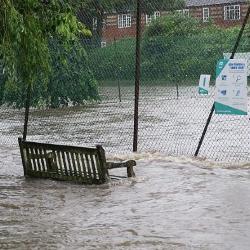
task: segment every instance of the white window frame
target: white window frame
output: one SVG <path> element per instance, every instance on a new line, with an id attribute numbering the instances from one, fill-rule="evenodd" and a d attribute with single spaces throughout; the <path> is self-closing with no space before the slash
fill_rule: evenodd
<path id="1" fill-rule="evenodd" d="M 132 18 L 131 14 L 119 14 L 118 17 L 118 28 L 128 28 L 132 26 Z"/>
<path id="2" fill-rule="evenodd" d="M 210 11 L 209 7 L 204 7 L 203 10 L 203 22 L 208 22 L 210 17 Z"/>
<path id="3" fill-rule="evenodd" d="M 152 14 L 146 14 L 146 24 L 148 25 L 152 22 L 153 18 L 155 20 L 161 16 L 161 15 L 160 11 L 156 11 Z"/>
<path id="4" fill-rule="evenodd" d="M 239 5 L 227 5 L 225 6 L 224 7 L 224 20 L 240 20 L 241 18 L 241 6 Z"/>
<path id="5" fill-rule="evenodd" d="M 188 16 L 188 18 L 190 13 L 189 9 L 183 9 L 183 14 L 184 16 Z"/>
<path id="6" fill-rule="evenodd" d="M 105 48 L 107 46 L 107 42 L 106 41 L 102 41 L 101 44 L 101 48 Z"/>
<path id="7" fill-rule="evenodd" d="M 177 10 L 176 12 L 181 15 L 186 16 L 190 17 L 189 16 L 190 14 L 190 10 L 188 9 L 184 9 L 180 10 Z"/>
<path id="8" fill-rule="evenodd" d="M 102 26 L 103 28 L 106 27 L 106 21 L 107 21 L 105 17 L 102 22 Z"/>
<path id="9" fill-rule="evenodd" d="M 146 24 L 149 25 L 152 21 L 152 15 L 150 14 L 146 14 Z"/>
<path id="10" fill-rule="evenodd" d="M 157 19 L 157 18 L 161 17 L 161 15 L 160 11 L 155 11 L 154 14 L 154 18 Z"/>
<path id="11" fill-rule="evenodd" d="M 93 17 L 92 22 L 92 26 L 93 30 L 97 30 L 97 27 L 98 21 L 97 17 Z"/>

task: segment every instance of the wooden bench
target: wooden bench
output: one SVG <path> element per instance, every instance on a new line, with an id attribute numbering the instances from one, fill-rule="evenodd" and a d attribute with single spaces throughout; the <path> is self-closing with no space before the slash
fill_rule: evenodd
<path id="1" fill-rule="evenodd" d="M 133 177 L 135 176 L 133 168 L 136 164 L 136 162 L 132 160 L 120 163 L 106 162 L 105 150 L 99 145 L 94 148 L 69 146 L 23 141 L 22 138 L 18 138 L 23 167 L 25 176 L 40 178 L 49 178 L 58 180 L 73 181 L 84 184 L 102 184 L 110 180 L 109 169 L 122 168 L 127 168 L 127 177 Z"/>

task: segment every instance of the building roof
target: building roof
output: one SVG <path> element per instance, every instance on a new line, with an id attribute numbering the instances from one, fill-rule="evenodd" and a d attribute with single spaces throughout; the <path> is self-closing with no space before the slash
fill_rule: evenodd
<path id="1" fill-rule="evenodd" d="M 215 5 L 226 4 L 241 3 L 248 2 L 245 0 L 186 0 L 186 6 L 189 7 L 202 6 Z"/>

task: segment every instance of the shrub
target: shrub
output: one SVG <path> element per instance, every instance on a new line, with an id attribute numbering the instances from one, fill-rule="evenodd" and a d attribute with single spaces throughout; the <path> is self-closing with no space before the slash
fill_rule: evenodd
<path id="1" fill-rule="evenodd" d="M 100 80 L 107 79 L 113 80 L 119 77 L 122 79 L 133 79 L 134 75 L 135 65 L 134 67 L 135 57 L 135 39 L 132 38 L 128 39 L 124 39 L 119 41 L 115 41 L 110 45 L 104 48 L 100 48 L 90 49 L 88 51 L 90 62 L 90 67 L 93 72 L 95 77 Z"/>
<path id="2" fill-rule="evenodd" d="M 145 32 L 143 44 L 143 76 L 147 78 L 148 77 L 170 79 L 174 80 L 197 79 L 199 75 L 204 73 L 214 75 L 216 62 L 223 57 L 223 52 L 231 52 L 239 32 L 239 27 L 228 29 L 218 27 L 210 23 L 202 27 L 196 19 L 189 17 L 185 17 L 178 15 L 169 15 L 152 24 Z M 242 45 L 239 51 L 247 51 L 249 47 Z M 160 72 L 160 74 L 154 73 L 150 72 Z M 243 39 L 242 44 L 247 40 Z"/>

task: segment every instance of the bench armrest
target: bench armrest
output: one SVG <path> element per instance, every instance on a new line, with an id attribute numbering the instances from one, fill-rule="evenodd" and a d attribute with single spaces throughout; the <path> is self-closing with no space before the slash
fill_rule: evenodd
<path id="1" fill-rule="evenodd" d="M 109 169 L 126 168 L 127 168 L 127 171 L 128 177 L 135 177 L 135 173 L 134 172 L 133 167 L 136 166 L 136 162 L 133 160 L 128 160 L 130 161 L 122 162 L 107 162 L 107 168 Z"/>

